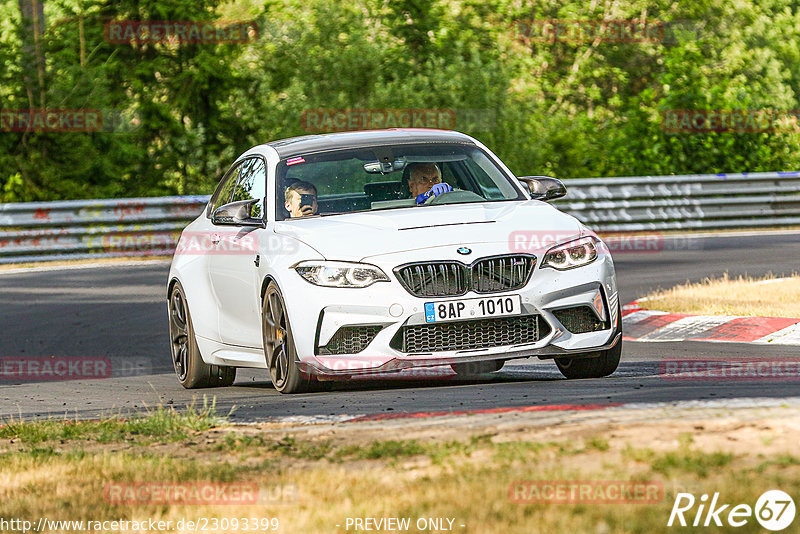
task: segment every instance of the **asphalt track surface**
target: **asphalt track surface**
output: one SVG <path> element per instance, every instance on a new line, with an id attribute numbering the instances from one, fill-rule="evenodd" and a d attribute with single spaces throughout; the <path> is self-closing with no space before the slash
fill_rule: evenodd
<path id="1" fill-rule="evenodd" d="M 168 264 L 164 261 L 74 269 L 0 274 L 0 357 L 29 356 L 106 357 L 114 364 L 114 377 L 96 380 L 22 382 L 0 381 L 0 418 L 25 417 L 85 418 L 136 411 L 160 404 L 178 406 L 215 398 L 218 412 L 227 413 L 235 406 L 232 421 L 274 420 L 289 416 L 337 417 L 341 415 L 399 414 L 405 412 L 441 412 L 541 405 L 658 402 L 717 399 L 777 398 L 800 396 L 800 382 L 776 380 L 740 381 L 669 380 L 659 376 L 659 361 L 668 358 L 795 358 L 800 356 L 800 347 L 700 342 L 661 343 L 625 342 L 621 365 L 615 374 L 604 379 L 564 380 L 552 361 L 514 360 L 500 372 L 473 379 L 416 377 L 336 383 L 331 391 L 298 395 L 280 395 L 272 388 L 266 371 L 241 369 L 234 387 L 185 391 L 173 376 L 169 352 L 165 288 Z M 624 249 L 614 254 L 622 302 L 629 302 L 653 289 L 723 274 L 788 275 L 800 269 L 800 232 L 696 237 L 666 237 L 657 251 L 639 252 Z"/>

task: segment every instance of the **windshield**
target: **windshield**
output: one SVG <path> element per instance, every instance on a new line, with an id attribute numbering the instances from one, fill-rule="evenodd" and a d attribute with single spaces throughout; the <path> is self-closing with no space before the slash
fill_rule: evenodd
<path id="1" fill-rule="evenodd" d="M 495 201 L 523 200 L 524 196 L 512 183 L 503 171 L 479 147 L 463 144 L 438 144 L 434 145 L 399 145 L 362 148 L 295 156 L 281 161 L 277 170 L 276 191 L 278 220 L 318 214 L 322 216 L 363 211 L 404 208 L 419 209 L 432 205 Z"/>

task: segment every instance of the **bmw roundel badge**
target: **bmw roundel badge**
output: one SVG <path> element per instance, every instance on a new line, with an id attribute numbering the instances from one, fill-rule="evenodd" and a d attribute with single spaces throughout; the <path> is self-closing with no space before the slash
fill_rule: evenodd
<path id="1" fill-rule="evenodd" d="M 466 247 L 461 247 L 457 249 L 457 252 L 462 255 L 468 255 L 472 252 L 470 248 Z"/>

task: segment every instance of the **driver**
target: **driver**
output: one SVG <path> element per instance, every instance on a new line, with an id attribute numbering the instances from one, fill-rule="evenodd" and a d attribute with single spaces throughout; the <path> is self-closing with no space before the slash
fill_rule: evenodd
<path id="1" fill-rule="evenodd" d="M 442 182 L 442 173 L 438 166 L 434 163 L 411 163 L 409 166 L 408 184 L 411 196 L 415 198 L 418 205 L 422 204 L 427 201 L 430 197 L 434 197 L 444 193 L 453 191 L 453 188 L 448 184 Z"/>
<path id="2" fill-rule="evenodd" d="M 285 207 L 291 217 L 304 217 L 314 215 L 318 213 L 317 194 L 317 190 L 315 186 L 308 182 L 298 180 L 294 182 L 285 189 Z"/>

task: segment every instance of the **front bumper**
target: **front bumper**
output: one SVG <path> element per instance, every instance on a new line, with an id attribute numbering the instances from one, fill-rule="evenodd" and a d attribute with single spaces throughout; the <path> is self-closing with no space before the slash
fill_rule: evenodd
<path id="1" fill-rule="evenodd" d="M 376 374 L 413 368 L 485 361 L 534 357 L 543 358 L 582 357 L 589 353 L 614 348 L 621 338 L 618 297 L 613 264 L 609 255 L 600 255 L 597 260 L 586 266 L 565 271 L 536 267 L 528 283 L 522 289 L 496 293 L 492 295 L 469 293 L 460 297 L 418 298 L 408 293 L 396 279 L 360 289 L 321 288 L 302 281 L 289 293 L 300 297 L 287 303 L 298 356 L 297 366 L 304 372 L 322 377 L 343 377 L 355 375 Z M 484 297 L 498 295 L 520 295 L 523 315 L 538 316 L 544 334 L 534 341 L 490 347 L 408 353 L 398 350 L 397 338 L 405 326 L 425 325 L 424 306 L 426 302 Z M 355 353 L 325 354 L 325 349 L 341 327 L 373 326 L 377 331 L 364 348 Z M 559 310 L 578 306 L 592 307 L 606 324 L 601 330 L 572 334 L 556 316 Z M 389 258 L 386 264 L 371 261 L 389 273 L 394 265 Z M 491 255 L 492 250 L 481 255 Z"/>
<path id="2" fill-rule="evenodd" d="M 548 359 L 566 357 L 577 358 L 586 357 L 598 351 L 610 350 L 620 343 L 622 338 L 622 332 L 616 332 L 609 343 L 601 346 L 581 349 L 565 350 L 555 345 L 551 345 L 536 349 L 530 349 L 514 352 L 513 356 L 503 358 L 494 353 L 453 357 L 440 357 L 416 359 L 412 360 L 400 358 L 393 359 L 376 367 L 367 367 L 344 369 L 334 369 L 319 366 L 309 362 L 296 362 L 301 372 L 321 378 L 344 378 L 352 376 L 399 372 L 406 369 L 447 365 L 532 357 L 537 357 L 541 359 Z"/>

